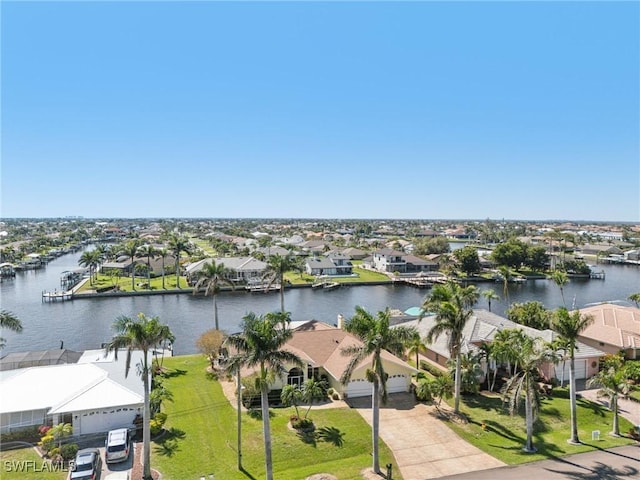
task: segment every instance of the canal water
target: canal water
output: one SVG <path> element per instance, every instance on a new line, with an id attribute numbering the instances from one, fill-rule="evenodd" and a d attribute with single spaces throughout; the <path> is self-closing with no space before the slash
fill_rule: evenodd
<path id="1" fill-rule="evenodd" d="M 0 283 L 0 308 L 15 313 L 22 322 L 24 329 L 20 335 L 4 330 L 1 335 L 8 342 L 1 354 L 19 351 L 53 349 L 62 346 L 74 350 L 97 348 L 112 337 L 111 325 L 119 315 L 134 316 L 139 312 L 159 317 L 161 321 L 168 324 L 177 337 L 174 347 L 175 354 L 196 353 L 195 341 L 202 332 L 214 326 L 212 298 L 188 294 L 175 294 L 95 299 L 82 299 L 53 303 L 41 303 L 42 290 L 60 289 L 60 276 L 63 271 L 77 268 L 82 251 L 63 256 L 49 263 L 44 269 L 17 273 L 16 278 Z M 339 313 L 349 318 L 357 304 L 374 313 L 389 307 L 403 310 L 420 305 L 429 291 L 412 287 L 386 285 L 382 286 L 350 286 L 328 291 L 306 288 L 285 290 L 285 307 L 292 315 L 293 320 L 315 319 L 334 324 Z M 598 265 L 597 269 L 605 272 L 605 280 L 572 279 L 564 288 L 564 295 L 567 306 L 580 308 L 597 302 L 612 301 L 627 303 L 628 295 L 640 291 L 640 266 Z M 243 318 L 249 311 L 259 314 L 280 309 L 279 293 L 248 293 L 244 291 L 221 292 L 218 297 L 220 327 L 228 332 L 237 331 Z M 509 285 L 509 302 L 541 301 L 547 309 L 555 309 L 563 304 L 559 288 L 550 280 L 530 280 L 525 283 Z M 477 285 L 481 291 L 491 287 L 502 298 L 492 302 L 492 311 L 503 315 L 508 305 L 504 297 L 502 283 L 484 283 Z M 486 300 L 481 296 L 476 308 L 487 308 Z"/>

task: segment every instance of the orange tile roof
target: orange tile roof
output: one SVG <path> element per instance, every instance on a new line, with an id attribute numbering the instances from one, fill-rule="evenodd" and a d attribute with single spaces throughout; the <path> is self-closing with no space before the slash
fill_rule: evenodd
<path id="1" fill-rule="evenodd" d="M 613 304 L 602 304 L 600 305 L 584 308 L 580 310 L 581 314 L 593 316 L 594 322 L 582 332 L 581 336 L 595 340 L 621 348 L 640 348 L 640 309 L 633 307 L 622 306 Z"/>

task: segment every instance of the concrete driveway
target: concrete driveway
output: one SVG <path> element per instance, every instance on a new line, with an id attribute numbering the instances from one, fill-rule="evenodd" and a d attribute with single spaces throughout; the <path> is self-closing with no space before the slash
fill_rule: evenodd
<path id="1" fill-rule="evenodd" d="M 505 464 L 483 452 L 460 438 L 437 417 L 435 407 L 416 403 L 413 394 L 390 394 L 387 405 L 381 405 L 380 414 L 380 436 L 392 451 L 396 460 L 395 468 L 399 468 L 404 480 L 422 480 L 499 467 Z M 372 416 L 370 396 L 348 400 L 349 404 L 358 411 L 370 425 Z"/>

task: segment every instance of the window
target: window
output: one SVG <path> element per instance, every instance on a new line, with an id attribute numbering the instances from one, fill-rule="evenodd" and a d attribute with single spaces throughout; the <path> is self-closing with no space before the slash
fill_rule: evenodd
<path id="1" fill-rule="evenodd" d="M 304 378 L 302 370 L 296 367 L 293 367 L 289 372 L 287 380 L 287 384 L 301 386 L 304 380 Z"/>

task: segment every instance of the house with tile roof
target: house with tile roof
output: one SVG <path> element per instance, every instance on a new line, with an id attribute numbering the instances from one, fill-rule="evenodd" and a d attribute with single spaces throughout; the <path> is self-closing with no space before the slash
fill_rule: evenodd
<path id="1" fill-rule="evenodd" d="M 623 351 L 627 359 L 640 359 L 640 308 L 605 303 L 580 309 L 581 314 L 593 316 L 594 321 L 578 336 L 581 342 L 611 354 L 616 354 Z"/>
<path id="2" fill-rule="evenodd" d="M 527 335 L 531 337 L 539 337 L 549 343 L 558 338 L 558 334 L 550 329 L 540 330 L 518 324 L 505 318 L 483 309 L 474 309 L 473 314 L 465 326 L 463 332 L 462 353 L 473 352 L 479 352 L 482 343 L 491 343 L 498 331 L 505 329 L 520 329 Z M 582 379 L 589 378 L 597 373 L 599 360 L 606 353 L 600 349 L 579 341 L 575 355 L 575 367 L 576 379 Z M 426 355 L 429 360 L 445 368 L 449 359 L 448 340 L 447 335 L 441 335 L 431 344 L 427 345 Z M 568 379 L 569 373 L 569 366 L 567 362 L 556 364 L 550 363 L 544 366 L 542 373 L 548 378 Z M 424 338 L 436 323 L 435 316 L 426 316 L 421 321 L 413 320 L 402 324 L 404 325 L 415 326 Z"/>
<path id="3" fill-rule="evenodd" d="M 270 389 L 279 389 L 288 384 L 300 385 L 309 378 L 323 379 L 344 398 L 352 398 L 372 395 L 372 384 L 366 380 L 366 372 L 371 366 L 371 358 L 366 359 L 355 368 L 348 385 L 342 385 L 340 380 L 350 361 L 350 356 L 342 354 L 345 348 L 362 344 L 360 340 L 344 330 L 316 320 L 301 322 L 291 322 L 293 336 L 282 348 L 298 355 L 307 366 L 303 369 L 293 366 L 288 367 L 286 374 L 273 380 Z M 388 375 L 387 388 L 388 393 L 406 392 L 410 390 L 412 376 L 417 370 L 387 351 L 382 351 L 382 359 L 385 371 Z M 246 368 L 240 373 L 244 377 L 255 372 Z"/>

